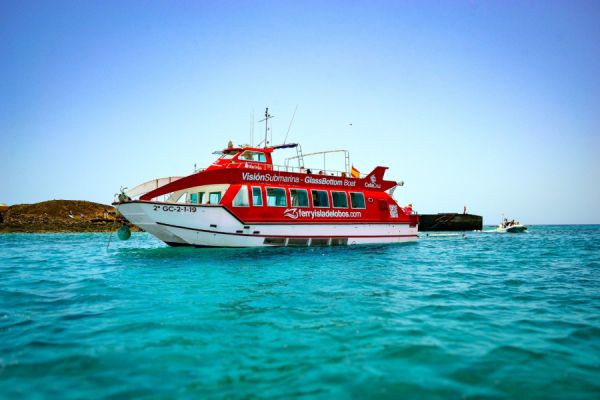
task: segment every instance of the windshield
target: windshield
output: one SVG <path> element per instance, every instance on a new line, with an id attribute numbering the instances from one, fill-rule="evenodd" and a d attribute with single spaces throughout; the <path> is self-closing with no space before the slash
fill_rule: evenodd
<path id="1" fill-rule="evenodd" d="M 230 159 L 236 156 L 239 152 L 240 151 L 224 151 L 220 159 Z"/>
<path id="2" fill-rule="evenodd" d="M 264 153 L 260 152 L 245 150 L 240 157 L 240 159 L 257 162 L 266 162 L 266 158 Z"/>

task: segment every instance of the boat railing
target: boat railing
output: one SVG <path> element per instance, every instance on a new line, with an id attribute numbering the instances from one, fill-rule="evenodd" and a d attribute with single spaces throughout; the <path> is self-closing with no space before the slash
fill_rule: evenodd
<path id="1" fill-rule="evenodd" d="M 334 170 L 327 170 L 298 167 L 287 165 L 273 165 L 273 171 L 286 172 L 302 173 L 306 174 L 310 173 L 314 175 L 334 176 L 339 177 L 348 177 L 346 172 Z"/>
<path id="2" fill-rule="evenodd" d="M 128 197 L 133 198 L 138 198 L 151 191 L 159 188 L 182 178 L 182 176 L 173 176 L 167 177 L 153 179 L 149 181 L 143 183 L 131 189 L 124 192 Z"/>
<path id="3" fill-rule="evenodd" d="M 351 177 L 346 172 L 342 171 L 317 169 L 287 165 L 274 165 L 262 163 L 248 162 L 236 163 L 227 164 L 224 168 L 247 168 L 252 165 L 251 169 L 255 168 L 258 170 L 269 171 L 286 172 L 319 175 L 341 177 Z M 364 174 L 360 174 L 361 178 L 365 176 Z"/>
<path id="4" fill-rule="evenodd" d="M 348 150 L 329 150 L 310 153 L 303 153 L 299 145 L 298 147 L 297 156 L 290 157 L 285 159 L 285 165 L 289 167 L 292 162 L 297 162 L 299 166 L 306 167 L 305 160 L 307 158 L 311 158 L 322 157 L 323 166 L 320 170 L 324 175 L 343 176 L 342 172 L 333 170 L 327 170 L 326 167 L 327 161 L 327 157 L 333 154 L 338 153 L 342 153 L 344 158 L 344 162 L 345 170 L 344 174 L 349 177 L 350 173 L 350 156 Z"/>
<path id="5" fill-rule="evenodd" d="M 352 178 L 364 178 L 368 175 L 360 173 L 358 176 L 354 177 L 343 171 L 314 168 L 299 167 L 287 165 L 275 165 L 263 163 L 251 162 L 246 162 L 242 163 L 233 163 L 221 166 L 228 169 L 235 168 L 249 168 L 258 171 L 267 171 L 286 172 L 306 174 Z M 196 170 L 196 172 L 204 171 L 201 169 Z"/>

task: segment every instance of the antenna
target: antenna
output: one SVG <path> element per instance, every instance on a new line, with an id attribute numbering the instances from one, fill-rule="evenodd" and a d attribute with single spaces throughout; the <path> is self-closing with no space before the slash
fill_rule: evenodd
<path id="1" fill-rule="evenodd" d="M 292 125 L 296 112 L 298 108 L 298 103 L 296 106 L 292 117 L 287 131 L 284 139 L 283 144 L 285 144 L 287 140 L 288 135 L 291 129 Z"/>
<path id="2" fill-rule="evenodd" d="M 271 116 L 268 111 L 268 106 L 265 110 L 265 118 L 257 122 L 265 122 L 265 135 L 264 146 L 266 149 L 268 142 L 268 120 L 272 118 L 274 118 L 274 116 Z"/>
<path id="3" fill-rule="evenodd" d="M 252 112 L 252 117 L 250 133 L 250 143 L 251 147 L 254 147 L 254 141 L 253 143 L 254 137 L 254 109 Z"/>

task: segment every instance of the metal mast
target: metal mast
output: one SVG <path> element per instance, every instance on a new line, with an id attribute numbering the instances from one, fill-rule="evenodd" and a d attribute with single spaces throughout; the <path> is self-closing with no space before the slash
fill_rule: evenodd
<path id="1" fill-rule="evenodd" d="M 257 122 L 265 122 L 265 133 L 264 146 L 266 149 L 268 142 L 268 121 L 269 119 L 274 117 L 275 116 L 271 116 L 268 111 L 268 106 L 265 110 L 265 118 Z"/>

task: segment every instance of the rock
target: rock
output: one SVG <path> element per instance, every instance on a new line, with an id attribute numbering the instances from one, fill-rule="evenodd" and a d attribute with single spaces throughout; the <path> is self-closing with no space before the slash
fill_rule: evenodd
<path id="1" fill-rule="evenodd" d="M 0 233 L 21 232 L 94 232 L 115 231 L 123 221 L 117 216 L 116 209 L 111 206 L 87 201 L 75 200 L 52 200 L 31 204 L 21 204 L 10 206 L 7 210 L 0 214 Z"/>

